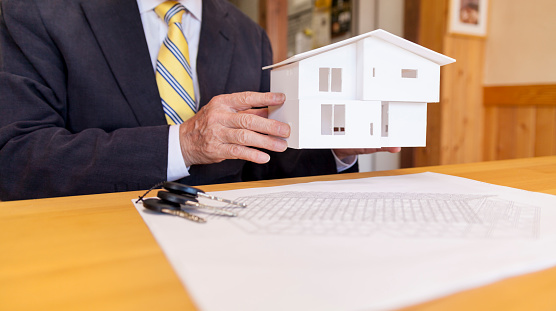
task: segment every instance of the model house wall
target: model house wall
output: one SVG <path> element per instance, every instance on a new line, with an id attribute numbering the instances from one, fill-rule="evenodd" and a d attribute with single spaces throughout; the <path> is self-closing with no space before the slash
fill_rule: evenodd
<path id="1" fill-rule="evenodd" d="M 304 59 L 299 62 L 299 99 L 317 99 L 356 100 L 356 70 L 357 66 L 355 45 L 348 45 L 330 51 L 326 53 L 319 54 L 309 58 Z"/>
<path id="2" fill-rule="evenodd" d="M 414 147 L 426 145 L 426 130 L 427 108 L 427 103 L 415 102 L 382 102 L 382 109 L 381 114 L 382 116 L 381 147 L 406 147 L 410 146 Z"/>
<path id="3" fill-rule="evenodd" d="M 358 99 L 365 100 L 379 100 L 425 102 L 439 102 L 440 66 L 420 56 L 377 38 L 369 37 L 361 40 L 356 43 L 358 50 L 357 54 L 359 67 L 358 78 Z"/>
<path id="4" fill-rule="evenodd" d="M 344 100 L 341 102 L 330 100 L 321 100 L 313 99 L 311 100 L 300 100 L 299 108 L 300 124 L 303 124 L 299 128 L 300 134 L 298 140 L 300 148 L 355 148 L 353 142 L 363 139 L 367 145 L 377 146 L 382 144 L 381 129 L 381 107 L 380 102 L 369 103 L 369 102 L 354 100 Z M 322 147 L 324 146 L 334 146 L 332 147 Z"/>
<path id="5" fill-rule="evenodd" d="M 440 66 L 454 61 L 454 60 L 381 30 L 377 30 L 372 32 L 318 49 L 297 55 L 283 62 L 271 66 L 271 92 L 283 92 L 286 96 L 286 101 L 282 106 L 269 108 L 269 117 L 289 124 L 292 130 L 287 146 L 294 148 L 369 148 L 405 146 L 426 146 L 426 102 L 437 102 L 439 98 Z"/>

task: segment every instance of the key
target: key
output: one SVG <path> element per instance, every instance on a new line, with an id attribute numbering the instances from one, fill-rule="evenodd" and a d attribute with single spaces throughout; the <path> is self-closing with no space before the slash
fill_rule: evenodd
<path id="1" fill-rule="evenodd" d="M 196 222 L 201 223 L 205 223 L 206 221 L 205 219 L 193 214 L 187 212 L 180 209 L 180 205 L 175 203 L 170 202 L 166 202 L 155 198 L 151 198 L 143 200 L 143 206 L 148 209 L 157 212 L 173 215 L 187 219 Z"/>
<path id="2" fill-rule="evenodd" d="M 162 200 L 176 204 L 183 205 L 192 208 L 204 209 L 208 210 L 224 215 L 234 217 L 238 214 L 220 208 L 206 205 L 198 202 L 197 199 L 187 196 L 175 193 L 164 191 L 158 191 L 157 196 Z"/>
<path id="3" fill-rule="evenodd" d="M 202 197 L 209 199 L 242 207 L 248 206 L 244 203 L 235 201 L 207 194 L 203 190 L 193 187 L 174 182 L 163 182 L 163 188 L 173 193 L 179 194 L 193 198 Z"/>

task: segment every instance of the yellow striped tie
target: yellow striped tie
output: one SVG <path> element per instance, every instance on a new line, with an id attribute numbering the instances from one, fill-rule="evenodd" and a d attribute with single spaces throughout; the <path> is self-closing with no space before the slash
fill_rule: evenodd
<path id="1" fill-rule="evenodd" d="M 196 111 L 196 107 L 192 75 L 192 70 L 190 65 L 188 44 L 183 32 L 181 22 L 185 9 L 182 5 L 174 1 L 167 1 L 155 7 L 155 11 L 168 25 L 168 34 L 161 47 L 158 56 L 156 68 L 156 79 L 163 107 L 169 125 L 180 124 L 194 115 Z"/>

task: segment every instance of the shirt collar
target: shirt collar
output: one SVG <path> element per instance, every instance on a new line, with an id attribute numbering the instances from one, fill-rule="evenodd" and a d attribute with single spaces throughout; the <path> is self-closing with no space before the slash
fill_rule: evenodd
<path id="1" fill-rule="evenodd" d="M 202 0 L 181 0 L 177 2 L 180 2 L 193 16 L 193 17 L 201 21 L 202 14 Z M 153 10 L 157 6 L 167 0 L 137 0 L 138 5 L 140 14 Z"/>

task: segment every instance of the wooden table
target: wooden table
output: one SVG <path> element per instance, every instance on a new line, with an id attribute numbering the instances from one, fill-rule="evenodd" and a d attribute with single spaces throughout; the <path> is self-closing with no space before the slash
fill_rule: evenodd
<path id="1" fill-rule="evenodd" d="M 130 202 L 142 192 L 118 193 L 9 202 L 0 202 L 0 310 L 194 310 L 194 305 L 140 216 Z M 319 180 L 331 180 L 405 174 L 429 171 L 463 177 L 506 186 L 556 195 L 556 156 L 513 160 L 406 169 L 379 172 L 337 175 L 206 186 L 201 188 L 207 191 L 227 190 L 240 188 L 273 186 Z M 547 270 L 508 279 L 483 287 L 462 292 L 403 310 L 556 310 L 556 267 Z"/>

